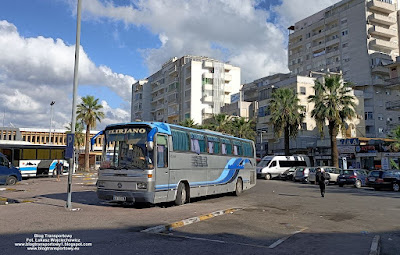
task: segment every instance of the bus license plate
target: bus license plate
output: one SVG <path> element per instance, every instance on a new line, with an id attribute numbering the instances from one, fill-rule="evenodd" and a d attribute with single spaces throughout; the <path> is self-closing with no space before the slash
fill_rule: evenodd
<path id="1" fill-rule="evenodd" d="M 120 196 L 113 196 L 113 200 L 116 201 L 120 201 L 125 202 L 126 201 L 126 197 Z"/>

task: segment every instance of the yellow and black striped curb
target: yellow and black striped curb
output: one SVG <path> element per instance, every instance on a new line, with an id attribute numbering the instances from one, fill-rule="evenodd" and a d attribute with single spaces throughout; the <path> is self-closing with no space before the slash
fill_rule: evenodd
<path id="1" fill-rule="evenodd" d="M 165 225 L 161 225 L 145 229 L 140 232 L 149 233 L 159 233 L 163 232 L 170 231 L 176 228 L 191 224 L 205 220 L 215 217 L 230 213 L 232 213 L 239 210 L 242 210 L 242 208 L 231 208 L 229 209 L 216 211 L 208 214 L 190 218 L 180 221 Z"/>
<path id="2" fill-rule="evenodd" d="M 24 200 L 12 199 L 4 197 L 0 197 L 0 205 L 2 204 L 6 204 L 21 203 L 31 203 L 35 201 L 31 200 Z"/>

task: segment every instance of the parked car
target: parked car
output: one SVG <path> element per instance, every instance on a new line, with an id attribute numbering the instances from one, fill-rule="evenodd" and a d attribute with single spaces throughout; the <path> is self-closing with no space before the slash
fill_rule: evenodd
<path id="1" fill-rule="evenodd" d="M 264 156 L 257 166 L 257 178 L 265 178 L 267 181 L 273 178 L 280 177 L 281 174 L 287 170 L 292 167 L 303 166 L 310 166 L 310 161 L 307 156 L 295 155 L 290 156 Z"/>
<path id="2" fill-rule="evenodd" d="M 310 183 L 316 183 L 316 169 L 319 168 L 325 172 L 328 177 L 329 175 L 329 180 L 326 180 L 326 184 L 333 183 L 337 183 L 337 179 L 340 174 L 340 168 L 337 168 L 329 166 L 322 166 L 318 167 L 314 167 L 310 168 L 310 170 L 308 178 Z"/>
<path id="3" fill-rule="evenodd" d="M 0 184 L 11 185 L 15 185 L 17 182 L 22 180 L 22 178 L 20 170 L 14 167 L 9 161 L 4 154 L 0 153 Z"/>
<path id="4" fill-rule="evenodd" d="M 294 175 L 296 168 L 297 167 L 291 167 L 280 175 L 280 178 L 284 180 L 292 180 L 294 179 Z"/>
<path id="5" fill-rule="evenodd" d="M 368 183 L 370 187 L 372 187 L 376 190 L 385 189 L 383 188 L 391 189 L 395 191 L 399 191 L 400 189 L 400 171 L 398 170 L 390 170 L 388 171 L 371 171 L 368 178 Z"/>
<path id="6" fill-rule="evenodd" d="M 337 179 L 338 185 L 341 187 L 348 184 L 353 185 L 357 188 L 361 188 L 362 186 L 366 186 L 367 182 L 367 178 L 368 174 L 367 170 L 363 169 L 347 169 L 345 170 L 341 170 L 339 175 Z"/>
<path id="7" fill-rule="evenodd" d="M 297 167 L 293 175 L 294 175 L 293 181 L 294 179 L 295 183 L 297 181 L 304 182 L 308 182 L 309 170 L 311 169 L 308 167 Z"/>
<path id="8" fill-rule="evenodd" d="M 367 186 L 373 187 L 374 182 L 375 183 L 378 183 L 383 182 L 382 176 L 384 172 L 385 171 L 379 170 L 373 170 L 369 172 L 367 178 Z M 379 188 L 375 189 L 378 190 Z"/>

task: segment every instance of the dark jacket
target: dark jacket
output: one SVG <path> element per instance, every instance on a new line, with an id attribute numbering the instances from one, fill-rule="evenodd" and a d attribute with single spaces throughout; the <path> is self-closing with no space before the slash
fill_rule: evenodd
<path id="1" fill-rule="evenodd" d="M 316 182 L 319 183 L 324 183 L 324 182 L 326 178 L 325 179 L 325 174 L 323 172 L 319 171 L 316 173 Z"/>

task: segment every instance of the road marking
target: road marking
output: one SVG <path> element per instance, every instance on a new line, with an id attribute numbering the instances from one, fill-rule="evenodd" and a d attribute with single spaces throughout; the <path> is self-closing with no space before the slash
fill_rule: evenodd
<path id="1" fill-rule="evenodd" d="M 269 246 L 270 249 L 272 249 L 276 247 L 292 236 L 296 234 L 300 233 L 309 228 L 305 227 L 298 231 L 293 232 L 293 233 L 278 240 Z"/>
<path id="2" fill-rule="evenodd" d="M 189 218 L 181 221 L 174 222 L 170 224 L 164 225 L 160 225 L 142 230 L 141 232 L 148 233 L 159 233 L 167 231 L 171 231 L 172 229 L 176 228 L 195 223 L 200 221 L 209 219 L 218 216 L 226 214 L 236 212 L 234 211 L 242 210 L 242 208 L 229 208 L 231 209 L 222 210 L 210 213 L 210 214 L 203 215 L 196 217 Z"/>
<path id="3" fill-rule="evenodd" d="M 372 242 L 369 255 L 379 255 L 380 253 L 380 237 L 379 235 L 375 235 L 372 241 Z"/>

